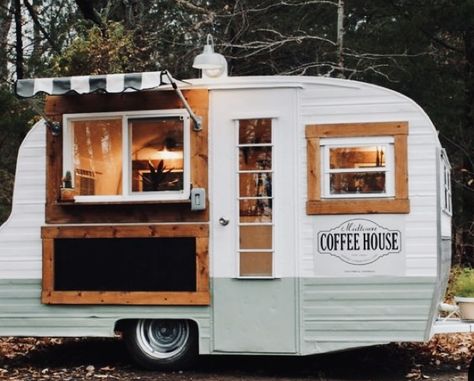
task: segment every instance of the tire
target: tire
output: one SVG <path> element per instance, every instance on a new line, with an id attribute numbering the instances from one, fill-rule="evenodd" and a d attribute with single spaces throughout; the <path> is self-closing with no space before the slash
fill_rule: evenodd
<path id="1" fill-rule="evenodd" d="M 468 371 L 468 381 L 474 381 L 474 356 L 471 360 L 470 365 Z"/>
<path id="2" fill-rule="evenodd" d="M 147 369 L 156 370 L 182 370 L 190 367 L 197 357 L 198 352 L 197 339 L 197 331 L 194 324 L 187 320 L 157 319 L 141 319 L 130 323 L 124 331 L 124 337 L 125 343 L 130 354 L 134 361 L 140 366 Z"/>

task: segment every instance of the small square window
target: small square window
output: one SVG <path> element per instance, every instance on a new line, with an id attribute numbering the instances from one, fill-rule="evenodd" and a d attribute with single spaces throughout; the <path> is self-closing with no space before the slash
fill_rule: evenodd
<path id="1" fill-rule="evenodd" d="M 352 197 L 357 198 L 390 197 L 394 195 L 393 166 L 393 137 L 378 137 L 377 138 L 355 139 L 356 138 L 324 139 L 320 140 L 322 160 L 322 198 L 345 198 Z"/>
<path id="2" fill-rule="evenodd" d="M 409 213 L 407 159 L 407 144 L 408 124 L 404 122 L 384 122 L 380 123 L 365 123 L 322 125 L 306 125 L 308 190 L 307 214 L 355 214 L 388 213 Z"/>

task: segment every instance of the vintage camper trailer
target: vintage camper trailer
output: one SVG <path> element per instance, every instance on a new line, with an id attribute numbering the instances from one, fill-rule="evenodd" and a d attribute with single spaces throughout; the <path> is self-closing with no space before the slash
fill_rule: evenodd
<path id="1" fill-rule="evenodd" d="M 434 125 L 419 106 L 401 94 L 374 85 L 341 79 L 308 77 L 226 77 L 197 79 L 178 86 L 166 72 L 27 80 L 17 82 L 17 94 L 28 98 L 40 92 L 48 94 L 43 119 L 33 127 L 20 148 L 11 218 L 0 228 L 0 336 L 112 336 L 122 331 L 135 360 L 148 367 L 173 367 L 187 363 L 196 354 L 258 354 L 307 355 L 395 341 L 424 341 L 431 337 L 448 276 L 451 241 L 451 196 L 448 159 L 439 142 Z"/>

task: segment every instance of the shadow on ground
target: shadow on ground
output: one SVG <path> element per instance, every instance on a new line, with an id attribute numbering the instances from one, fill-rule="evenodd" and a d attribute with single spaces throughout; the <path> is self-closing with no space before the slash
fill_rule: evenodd
<path id="1" fill-rule="evenodd" d="M 0 368 L 10 372 L 15 371 L 15 375 L 33 379 L 65 379 L 76 380 L 93 377 L 111 378 L 122 380 L 237 380 L 259 380 L 272 379 L 298 380 L 302 379 L 317 380 L 374 380 L 387 381 L 404 380 L 414 367 L 418 366 L 410 351 L 395 344 L 371 347 L 337 353 L 303 357 L 291 356 L 239 356 L 233 355 L 211 356 L 201 356 L 193 369 L 182 372 L 167 373 L 157 372 L 147 372 L 136 368 L 131 364 L 123 342 L 117 339 L 64 339 L 55 341 L 40 341 L 25 354 L 21 349 L 21 345 L 7 357 L 0 358 Z M 446 381 L 453 378 L 433 378 Z M 438 374 L 444 373 L 442 369 L 437 369 Z M 12 346 L 18 339 L 14 339 Z"/>

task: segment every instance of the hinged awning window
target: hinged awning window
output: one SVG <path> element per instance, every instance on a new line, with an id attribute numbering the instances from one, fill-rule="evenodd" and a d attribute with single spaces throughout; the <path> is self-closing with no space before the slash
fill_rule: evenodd
<path id="1" fill-rule="evenodd" d="M 117 94 L 122 92 L 150 90 L 158 87 L 162 85 L 171 85 L 184 105 L 194 123 L 194 131 L 201 131 L 201 120 L 191 109 L 188 103 L 174 79 L 168 71 L 164 70 L 162 71 L 137 73 L 78 76 L 51 78 L 23 79 L 17 81 L 15 89 L 16 95 L 23 98 L 29 98 L 41 93 L 48 95 L 87 94 L 98 92 Z"/>
<path id="2" fill-rule="evenodd" d="M 159 71 L 155 72 L 149 72 L 137 73 L 78 76 L 51 78 L 25 79 L 18 80 L 16 84 L 16 94 L 21 97 L 26 98 L 32 97 L 40 93 L 51 95 L 80 94 L 87 94 L 96 92 L 117 93 L 121 93 L 127 91 L 139 91 L 152 89 L 160 86 L 164 84 L 170 84 L 167 77 L 163 75 L 166 72 Z"/>

